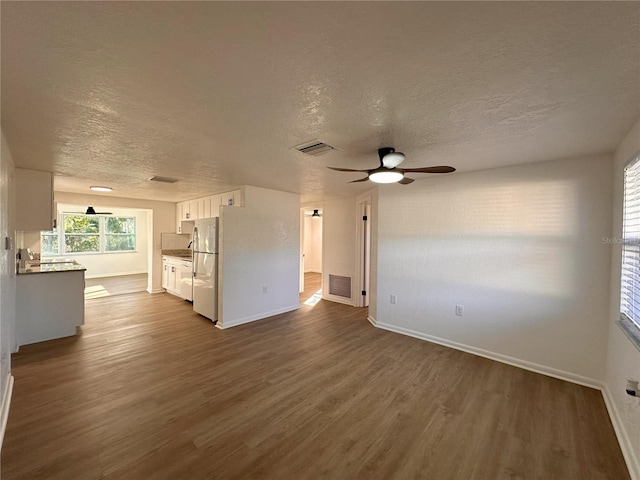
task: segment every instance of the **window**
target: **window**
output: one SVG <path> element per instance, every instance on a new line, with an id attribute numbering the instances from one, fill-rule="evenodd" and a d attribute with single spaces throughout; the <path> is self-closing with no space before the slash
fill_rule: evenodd
<path id="1" fill-rule="evenodd" d="M 622 246 L 621 293 L 620 309 L 621 315 L 621 325 L 628 335 L 639 338 L 640 326 L 640 157 L 636 157 L 627 166 L 624 171 L 623 218 L 623 225 L 621 242 Z"/>
<path id="2" fill-rule="evenodd" d="M 119 251 L 134 251 L 136 242 L 135 231 L 135 217 L 105 217 L 105 250 L 110 252 Z"/>
<path id="3" fill-rule="evenodd" d="M 87 253 L 89 252 L 100 253 L 100 218 L 96 216 L 76 215 L 63 215 L 64 239 L 64 253 Z"/>
<path id="4" fill-rule="evenodd" d="M 72 254 L 105 253 L 130 252 L 135 251 L 136 241 L 136 217 L 124 217 L 75 214 L 62 214 L 62 227 L 56 231 L 41 233 L 41 251 L 44 256 Z"/>

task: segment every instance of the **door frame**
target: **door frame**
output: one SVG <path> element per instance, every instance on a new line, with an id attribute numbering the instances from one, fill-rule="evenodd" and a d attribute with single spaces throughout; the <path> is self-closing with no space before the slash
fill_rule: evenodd
<path id="1" fill-rule="evenodd" d="M 356 242 L 355 255 L 356 261 L 355 270 L 356 274 L 355 285 L 355 307 L 368 307 L 371 294 L 370 288 L 371 280 L 371 233 L 372 211 L 372 194 L 368 193 L 357 197 L 356 202 Z M 368 217 L 366 221 L 362 220 L 364 216 Z M 360 293 L 366 291 L 366 296 Z"/>
<path id="2" fill-rule="evenodd" d="M 299 293 L 303 293 L 305 287 L 304 280 L 305 261 L 304 254 L 305 223 L 305 210 L 311 210 L 318 209 L 321 213 L 322 211 L 320 220 L 323 224 L 321 241 L 322 243 L 321 247 L 322 255 L 321 269 L 324 273 L 325 244 L 324 237 L 324 203 L 309 203 L 300 206 L 300 242 L 299 251 L 300 249 L 299 258 Z"/>

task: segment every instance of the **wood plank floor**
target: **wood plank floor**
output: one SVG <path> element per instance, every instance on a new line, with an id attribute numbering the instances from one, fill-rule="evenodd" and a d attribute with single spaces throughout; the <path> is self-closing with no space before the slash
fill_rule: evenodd
<path id="1" fill-rule="evenodd" d="M 518 479 L 565 480 L 602 479 L 623 480 L 629 478 L 600 392 L 373 327 L 366 321 L 366 310 L 323 301 L 283 315 L 226 330 L 218 330 L 209 321 L 193 313 L 189 304 L 171 295 L 142 293 L 97 299 L 86 304 L 86 323 L 81 336 L 26 346 L 13 359 L 14 393 L 2 455 L 2 480 L 21 479 L 272 479 L 388 479 L 479 480 Z M 320 286 L 309 281 L 302 303 Z"/>
<path id="2" fill-rule="evenodd" d="M 147 291 L 148 274 L 142 274 L 126 275 L 85 279 L 85 290 L 84 294 L 85 300 L 90 300 L 109 296 L 127 294 Z"/>

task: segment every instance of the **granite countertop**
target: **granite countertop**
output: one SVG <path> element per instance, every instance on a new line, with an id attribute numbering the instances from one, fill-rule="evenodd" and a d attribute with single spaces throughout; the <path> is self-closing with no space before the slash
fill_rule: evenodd
<path id="1" fill-rule="evenodd" d="M 18 275 L 28 274 L 47 273 L 65 272 L 74 271 L 86 271 L 86 269 L 83 265 L 79 264 L 74 260 L 70 258 L 47 258 L 49 259 L 35 260 L 31 261 L 27 260 L 22 267 L 18 268 Z"/>
<path id="2" fill-rule="evenodd" d="M 175 257 L 184 260 L 192 260 L 192 251 L 189 249 L 165 249 L 161 251 L 163 256 Z"/>

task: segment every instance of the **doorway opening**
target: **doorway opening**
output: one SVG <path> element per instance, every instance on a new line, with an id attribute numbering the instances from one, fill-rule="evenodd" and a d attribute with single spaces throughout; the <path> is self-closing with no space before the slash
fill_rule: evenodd
<path id="1" fill-rule="evenodd" d="M 323 218 L 322 208 L 313 206 L 301 208 L 301 248 L 300 271 L 300 284 L 301 302 L 307 305 L 314 305 L 322 298 L 322 276 L 323 254 Z"/>
<path id="2" fill-rule="evenodd" d="M 111 296 L 145 291 L 148 287 L 150 278 L 149 274 L 153 251 L 152 210 L 98 205 L 93 206 L 97 213 L 88 213 L 86 204 L 66 204 L 58 203 L 57 208 L 57 228 L 51 231 L 36 233 L 37 237 L 30 242 L 43 261 L 54 261 L 58 258 L 72 259 L 86 268 L 84 299 L 89 300 Z"/>

